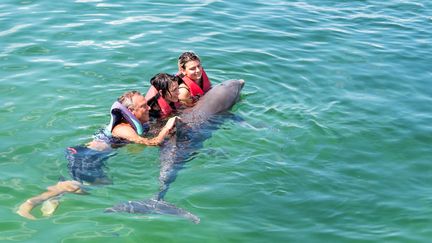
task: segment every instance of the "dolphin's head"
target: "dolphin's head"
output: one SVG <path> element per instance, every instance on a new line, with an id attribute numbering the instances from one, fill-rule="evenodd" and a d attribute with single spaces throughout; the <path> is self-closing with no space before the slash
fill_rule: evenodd
<path id="1" fill-rule="evenodd" d="M 242 79 L 233 79 L 231 80 L 227 80 L 222 83 L 221 84 L 221 85 L 225 85 L 234 87 L 234 88 L 239 90 L 239 91 L 244 87 L 245 81 Z"/>
<path id="2" fill-rule="evenodd" d="M 228 80 L 216 85 L 207 93 L 201 98 L 194 108 L 196 110 L 207 113 L 209 115 L 215 114 L 229 110 L 233 105 L 237 103 L 240 97 L 240 93 L 246 82 L 242 79 L 237 80 Z"/>
<path id="3" fill-rule="evenodd" d="M 241 86 L 241 89 L 244 87 L 245 81 L 242 79 L 240 79 L 238 80 Z"/>
<path id="4" fill-rule="evenodd" d="M 237 80 L 228 80 L 215 87 L 219 89 L 218 91 L 221 95 L 225 97 L 224 103 L 223 101 L 222 104 L 225 107 L 220 111 L 225 111 L 229 109 L 235 104 L 239 101 L 241 91 L 244 86 L 245 82 L 242 78 Z M 222 86 L 220 87 L 217 86 Z"/>
<path id="5" fill-rule="evenodd" d="M 214 86 L 202 97 L 199 100 L 194 106 L 185 110 L 181 116 L 182 120 L 187 123 L 199 123 L 207 119 L 213 115 L 227 111 L 235 104 L 237 103 L 240 97 L 240 93 L 243 87 L 244 87 L 245 81 L 241 79 L 237 80 L 227 80 L 221 83 Z"/>
<path id="6" fill-rule="evenodd" d="M 240 93 L 244 86 L 245 82 L 243 79 L 238 79 L 240 80 L 234 80 L 233 83 L 235 84 L 233 84 L 238 90 L 237 99 L 236 101 L 237 103 L 240 97 Z"/>

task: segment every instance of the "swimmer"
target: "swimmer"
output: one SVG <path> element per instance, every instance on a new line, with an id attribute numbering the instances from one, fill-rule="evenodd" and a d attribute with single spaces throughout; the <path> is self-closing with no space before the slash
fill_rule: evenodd
<path id="1" fill-rule="evenodd" d="M 163 119 L 171 115 L 176 112 L 180 105 L 178 97 L 179 93 L 179 83 L 182 83 L 182 81 L 179 77 L 165 73 L 160 73 L 152 77 L 150 81 L 151 85 L 145 97 L 150 108 L 149 114 L 151 118 L 161 118 Z"/>
<path id="2" fill-rule="evenodd" d="M 106 160 L 114 155 L 112 149 L 131 143 L 143 144 L 149 146 L 155 146 L 161 144 L 174 128 L 177 117 L 173 117 L 169 119 L 156 137 L 150 138 L 142 137 L 146 134 L 145 125 L 149 119 L 149 107 L 145 98 L 139 91 L 131 91 L 123 94 L 111 107 L 111 121 L 107 127 L 95 135 L 94 140 L 87 144 L 66 148 L 66 157 L 68 161 L 68 166 L 69 172 L 73 180 L 62 181 L 53 186 L 48 187 L 46 192 L 27 200 L 19 206 L 18 214 L 29 219 L 36 219 L 31 213 L 31 210 L 38 205 L 43 203 L 42 209 L 44 216 L 48 216 L 52 214 L 58 206 L 59 198 L 65 193 L 72 193 L 81 194 L 85 193 L 83 189 L 83 184 L 109 184 L 110 182 L 103 170 Z"/>
<path id="3" fill-rule="evenodd" d="M 193 106 L 197 100 L 207 92 L 211 89 L 211 83 L 208 77 L 201 64 L 201 60 L 195 53 L 191 52 L 183 52 L 178 59 L 178 75 L 183 81 L 179 86 L 179 99 L 181 103 L 187 106 Z"/>

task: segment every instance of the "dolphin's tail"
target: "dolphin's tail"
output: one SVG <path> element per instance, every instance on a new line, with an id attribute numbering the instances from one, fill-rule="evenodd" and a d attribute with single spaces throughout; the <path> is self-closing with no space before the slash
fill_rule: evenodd
<path id="1" fill-rule="evenodd" d="M 169 215 L 173 215 L 185 218 L 190 220 L 196 224 L 198 224 L 200 221 L 199 217 L 183 209 L 179 208 L 174 205 L 167 202 L 163 200 L 149 199 L 150 200 L 132 201 L 125 202 L 114 206 L 105 210 L 105 212 L 123 212 L 143 214 L 152 214 Z"/>

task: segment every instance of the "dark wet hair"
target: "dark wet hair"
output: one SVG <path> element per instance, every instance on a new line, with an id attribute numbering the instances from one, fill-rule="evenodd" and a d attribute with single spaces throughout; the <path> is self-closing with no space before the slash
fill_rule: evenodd
<path id="1" fill-rule="evenodd" d="M 176 76 L 165 73 L 159 73 L 150 79 L 151 86 L 152 84 L 158 91 L 162 91 L 162 96 L 166 96 L 167 93 L 170 93 L 169 88 L 172 82 L 176 82 L 179 83 L 179 78 Z"/>
<path id="2" fill-rule="evenodd" d="M 178 59 L 178 66 L 184 69 L 187 62 L 192 61 L 196 61 L 196 60 L 200 62 L 201 64 L 201 61 L 199 57 L 193 52 L 185 52 L 181 54 Z"/>

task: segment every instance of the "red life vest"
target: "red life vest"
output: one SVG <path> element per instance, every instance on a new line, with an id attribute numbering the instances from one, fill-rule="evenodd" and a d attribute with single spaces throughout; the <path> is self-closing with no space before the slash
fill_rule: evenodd
<path id="1" fill-rule="evenodd" d="M 151 86 L 148 91 L 146 95 L 145 94 L 145 99 L 148 101 L 155 97 L 158 94 L 157 103 L 159 105 L 161 114 L 161 117 L 164 118 L 170 115 L 172 111 L 172 109 L 167 101 L 160 95 L 159 94 L 158 90 L 153 86 Z"/>
<path id="2" fill-rule="evenodd" d="M 186 76 L 185 75 L 182 79 L 187 86 L 188 86 L 190 94 L 192 97 L 199 96 L 203 96 L 211 87 L 211 83 L 206 73 L 203 68 L 201 69 L 202 73 L 202 78 L 201 76 L 203 83 L 202 82 L 203 88 L 202 88 L 196 83 L 188 77 Z"/>

